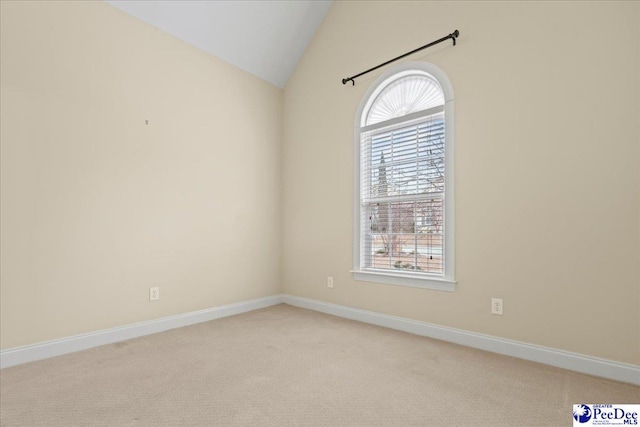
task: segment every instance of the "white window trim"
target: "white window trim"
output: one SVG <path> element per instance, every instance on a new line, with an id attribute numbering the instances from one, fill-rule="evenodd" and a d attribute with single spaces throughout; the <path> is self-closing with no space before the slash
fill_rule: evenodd
<path id="1" fill-rule="evenodd" d="M 447 76 L 438 66 L 424 62 L 408 62 L 392 69 L 383 74 L 370 86 L 360 102 L 355 119 L 354 130 L 354 169 L 353 258 L 353 268 L 351 272 L 355 280 L 438 290 L 451 292 L 455 290 L 455 244 L 454 161 L 454 98 L 453 89 Z M 444 221 L 445 227 L 444 252 L 445 256 L 444 275 L 429 275 L 419 276 L 415 274 L 386 270 L 362 269 L 360 249 L 361 226 L 360 149 L 361 140 L 360 136 L 363 129 L 361 120 L 364 111 L 370 107 L 375 92 L 381 90 L 380 85 L 390 77 L 409 70 L 417 70 L 427 72 L 439 81 L 443 91 L 445 100 L 444 112 L 445 116 L 445 217 Z"/>

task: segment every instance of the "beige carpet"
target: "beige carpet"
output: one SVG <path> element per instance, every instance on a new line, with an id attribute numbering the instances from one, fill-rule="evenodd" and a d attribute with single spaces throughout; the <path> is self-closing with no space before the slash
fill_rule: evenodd
<path id="1" fill-rule="evenodd" d="M 640 388 L 632 386 L 352 321 L 284 305 L 253 312 L 7 369 L 1 371 L 0 418 L 2 426 L 218 426 L 241 425 L 279 426 L 572 426 L 572 403 L 640 403 Z"/>

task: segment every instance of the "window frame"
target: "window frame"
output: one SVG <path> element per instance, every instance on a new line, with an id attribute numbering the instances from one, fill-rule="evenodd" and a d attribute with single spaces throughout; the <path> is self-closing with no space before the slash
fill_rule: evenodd
<path id="1" fill-rule="evenodd" d="M 425 62 L 407 62 L 391 69 L 377 78 L 365 93 L 357 109 L 354 127 L 354 179 L 353 248 L 353 268 L 351 272 L 355 280 L 446 291 L 455 291 L 455 245 L 454 154 L 454 97 L 452 85 L 443 70 L 432 64 Z M 388 270 L 376 270 L 363 268 L 361 253 L 361 226 L 362 191 L 361 184 L 361 134 L 376 124 L 367 126 L 362 118 L 367 113 L 382 90 L 394 81 L 410 73 L 412 70 L 428 74 L 440 84 L 444 97 L 445 145 L 445 174 L 443 242 L 444 262 L 442 275 Z M 427 117 L 426 111 L 412 113 L 397 119 L 397 122 L 409 122 L 417 116 Z"/>

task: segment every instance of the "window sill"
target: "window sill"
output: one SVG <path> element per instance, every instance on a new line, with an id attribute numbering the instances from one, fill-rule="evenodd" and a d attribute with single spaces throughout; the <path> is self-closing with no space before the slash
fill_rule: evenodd
<path id="1" fill-rule="evenodd" d="M 448 279 L 436 277 L 417 277 L 413 275 L 398 273 L 392 273 L 373 271 L 355 271 L 351 271 L 355 280 L 388 284 L 444 291 L 454 292 L 456 281 Z"/>

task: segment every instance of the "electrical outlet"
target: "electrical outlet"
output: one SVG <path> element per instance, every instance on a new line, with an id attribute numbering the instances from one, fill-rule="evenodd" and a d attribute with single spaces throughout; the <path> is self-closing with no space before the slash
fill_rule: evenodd
<path id="1" fill-rule="evenodd" d="M 328 288 L 333 288 L 334 286 L 334 284 L 333 277 L 327 277 L 327 284 Z"/>
<path id="2" fill-rule="evenodd" d="M 494 314 L 499 315 L 503 315 L 503 299 L 496 298 L 492 298 L 491 301 L 491 313 Z"/>
<path id="3" fill-rule="evenodd" d="M 159 291 L 159 287 L 153 287 L 149 288 L 149 300 L 152 301 L 158 301 L 160 298 Z"/>

